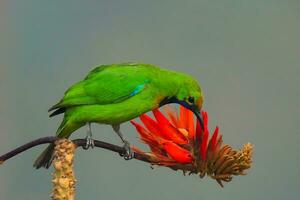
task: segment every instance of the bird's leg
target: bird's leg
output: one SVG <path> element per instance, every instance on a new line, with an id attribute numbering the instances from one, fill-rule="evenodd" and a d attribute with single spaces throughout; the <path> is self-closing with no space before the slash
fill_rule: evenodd
<path id="1" fill-rule="evenodd" d="M 90 147 L 93 148 L 94 148 L 94 141 L 92 137 L 91 124 L 91 122 L 88 122 L 87 125 L 87 132 L 86 141 L 86 145 L 82 148 L 86 150 L 90 148 Z"/>
<path id="2" fill-rule="evenodd" d="M 130 143 L 126 140 L 124 139 L 123 135 L 120 130 L 120 125 L 112 125 L 112 126 L 114 130 L 118 135 L 122 141 L 124 145 L 125 146 L 123 146 L 126 152 L 125 151 L 125 155 L 121 155 L 120 153 L 120 155 L 124 157 L 125 160 L 129 160 L 132 159 L 134 154 L 133 153 L 130 147 Z"/>

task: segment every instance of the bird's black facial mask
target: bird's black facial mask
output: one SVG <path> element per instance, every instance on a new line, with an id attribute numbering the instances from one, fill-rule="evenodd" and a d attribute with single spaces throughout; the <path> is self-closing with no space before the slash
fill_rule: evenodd
<path id="1" fill-rule="evenodd" d="M 200 111 L 197 107 L 196 105 L 191 105 L 189 104 L 185 101 L 181 101 L 179 100 L 175 97 L 170 97 L 172 98 L 167 98 L 163 100 L 160 104 L 160 106 L 162 106 L 168 104 L 174 103 L 179 104 L 186 108 L 190 110 L 196 115 L 197 119 L 199 122 L 201 126 L 202 130 L 204 130 L 204 124 L 202 116 Z"/>

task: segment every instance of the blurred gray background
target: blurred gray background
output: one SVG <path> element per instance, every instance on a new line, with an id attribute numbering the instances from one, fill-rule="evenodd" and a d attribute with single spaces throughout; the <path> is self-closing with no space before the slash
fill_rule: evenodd
<path id="1" fill-rule="evenodd" d="M 300 83 L 300 1 L 265 0 L 239 1 L 229 0 L 147 1 L 53 0 L 49 1 L 37 0 L 0 0 L 0 154 L 33 139 L 44 136 L 53 135 L 60 122 L 61 116 L 49 119 L 47 109 L 59 100 L 70 85 L 81 79 L 96 65 L 132 61 L 150 63 L 192 74 L 198 79 L 205 93 L 204 109 L 208 111 L 210 118 L 210 128 L 219 125 L 224 136 L 224 142 L 238 148 L 247 141 L 255 144 L 254 164 L 247 176 L 235 178 L 222 189 L 212 180 L 208 178 L 201 180 L 197 176 L 185 177 L 180 173 L 164 168 L 150 169 L 149 165 L 135 160 L 126 162 L 117 155 L 107 151 L 97 149 L 89 151 L 78 150 L 76 157 L 77 199 L 162 199 L 166 200 L 183 199 L 197 200 L 212 199 L 296 199 L 299 195 L 300 136 L 299 129 Z M 44 147 L 40 146 L 25 153 L 9 161 L 0 167 L 0 199 L 23 199 L 28 200 L 47 199 L 51 189 L 51 170 L 33 170 L 32 162 Z M 93 131 L 96 138 L 119 144 L 119 139 L 108 126 L 93 125 Z M 137 144 L 136 134 L 132 126 L 126 124 L 121 127 L 132 144 Z M 84 137 L 86 129 L 80 129 L 72 138 Z"/>

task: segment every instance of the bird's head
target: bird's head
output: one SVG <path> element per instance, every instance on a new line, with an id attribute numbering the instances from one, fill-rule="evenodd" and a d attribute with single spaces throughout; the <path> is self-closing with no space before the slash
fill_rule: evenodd
<path id="1" fill-rule="evenodd" d="M 197 81 L 193 79 L 187 79 L 182 83 L 178 89 L 177 93 L 175 96 L 176 100 L 183 106 L 191 110 L 194 109 L 198 110 L 199 111 L 201 110 L 203 101 L 203 97 L 201 89 Z"/>
<path id="2" fill-rule="evenodd" d="M 178 80 L 179 84 L 178 83 L 176 93 L 174 96 L 166 98 L 162 103 L 163 104 L 175 103 L 179 104 L 192 111 L 197 117 L 203 129 L 204 126 L 201 114 L 201 110 L 203 101 L 203 96 L 199 83 L 194 78 L 184 74 L 184 78 L 179 81 Z"/>

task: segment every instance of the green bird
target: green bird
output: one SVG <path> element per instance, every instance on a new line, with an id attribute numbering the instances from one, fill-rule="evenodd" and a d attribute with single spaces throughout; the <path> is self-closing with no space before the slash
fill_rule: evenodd
<path id="1" fill-rule="evenodd" d="M 182 73 L 161 68 L 150 64 L 132 63 L 121 63 L 123 64 L 102 65 L 95 68 L 81 81 L 75 84 L 68 89 L 61 100 L 48 110 L 53 112 L 49 117 L 64 113 L 64 117 L 55 135 L 61 138 L 67 138 L 75 131 L 86 124 L 88 128 L 85 149 L 93 146 L 93 142 L 91 128 L 91 123 L 98 123 L 111 125 L 122 141 L 126 150 L 125 159 L 131 159 L 133 155 L 129 144 L 124 138 L 120 130 L 120 124 L 135 118 L 142 114 L 160 107 L 167 104 L 176 103 L 181 105 L 193 111 L 203 128 L 203 121 L 200 114 L 203 100 L 203 95 L 200 87 L 197 81 L 189 75 Z M 37 159 L 33 165 L 37 169 L 41 167 L 49 168 L 53 158 L 54 145 L 50 144 Z"/>

